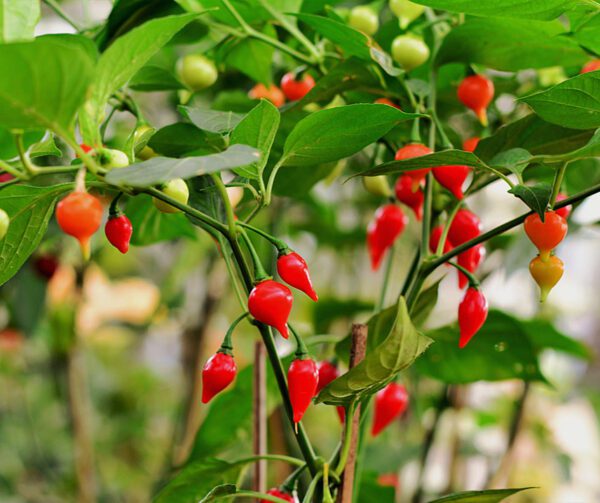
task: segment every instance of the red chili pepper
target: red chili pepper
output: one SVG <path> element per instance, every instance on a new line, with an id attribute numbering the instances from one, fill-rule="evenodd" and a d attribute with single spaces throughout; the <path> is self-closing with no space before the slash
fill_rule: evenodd
<path id="1" fill-rule="evenodd" d="M 409 144 L 399 149 L 395 155 L 395 160 L 404 160 L 422 156 L 433 153 L 431 149 L 424 145 L 419 143 L 412 143 L 414 144 Z M 432 168 L 423 168 L 407 171 L 404 173 L 413 179 L 413 190 L 416 190 L 431 169 Z"/>
<path id="2" fill-rule="evenodd" d="M 34 269 L 38 275 L 47 280 L 50 280 L 54 275 L 59 266 L 58 260 L 56 256 L 49 254 L 45 254 L 39 256 L 34 259 L 33 264 Z"/>
<path id="3" fill-rule="evenodd" d="M 540 216 L 536 213 L 530 215 L 525 219 L 524 224 L 525 232 L 534 245 L 538 248 L 541 260 L 545 262 L 549 260 L 550 253 L 564 238 L 568 229 L 567 221 L 561 216 L 553 211 L 546 211 L 544 221 L 542 223 Z"/>
<path id="4" fill-rule="evenodd" d="M 438 225 L 432 229 L 429 242 L 429 246 L 431 253 L 437 253 L 438 246 L 443 233 L 444 227 L 443 225 Z M 445 254 L 452 250 L 454 247 L 447 237 L 444 244 L 443 253 Z"/>
<path id="5" fill-rule="evenodd" d="M 248 301 L 248 309 L 250 313 L 256 320 L 272 327 L 276 328 L 285 339 L 289 337 L 287 321 L 292 308 L 293 297 L 291 291 L 284 285 L 270 279 L 266 279 L 256 284 L 250 293 Z"/>
<path id="6" fill-rule="evenodd" d="M 337 366 L 330 362 L 325 360 L 320 362 L 317 364 L 318 370 L 318 377 L 317 394 L 326 386 L 331 382 L 337 378 L 339 374 Z"/>
<path id="7" fill-rule="evenodd" d="M 367 235 L 367 242 L 371 259 L 372 269 L 377 270 L 385 253 L 392 245 L 404 229 L 408 221 L 407 218 L 399 207 L 393 204 L 389 204 L 379 208 L 376 212 L 373 220 L 369 225 Z"/>
<path id="8" fill-rule="evenodd" d="M 127 253 L 131 237 L 133 232 L 133 228 L 131 222 L 127 216 L 122 214 L 118 216 L 110 216 L 105 226 L 105 234 L 109 242 L 123 254 Z"/>
<path id="9" fill-rule="evenodd" d="M 466 139 L 463 143 L 463 150 L 469 152 L 474 152 L 476 149 L 481 138 L 477 137 L 471 137 L 473 138 Z"/>
<path id="10" fill-rule="evenodd" d="M 488 311 L 488 305 L 487 300 L 481 291 L 474 287 L 470 287 L 466 292 L 464 297 L 459 306 L 458 311 L 458 321 L 460 330 L 459 347 L 464 348 L 472 338 L 480 329 L 483 325 L 487 317 Z"/>
<path id="11" fill-rule="evenodd" d="M 202 371 L 202 403 L 208 403 L 213 397 L 231 384 L 235 378 L 237 371 L 236 365 L 232 355 L 224 352 L 219 351 L 212 356 L 206 363 Z"/>
<path id="12" fill-rule="evenodd" d="M 316 393 L 319 377 L 319 375 L 316 363 L 310 358 L 297 358 L 291 362 L 287 375 L 288 381 L 288 390 L 293 412 L 293 420 L 296 424 L 301 420 Z"/>
<path id="13" fill-rule="evenodd" d="M 486 253 L 485 247 L 481 244 L 479 244 L 459 254 L 457 258 L 457 263 L 466 269 L 470 272 L 474 273 L 484 260 Z M 468 282 L 468 278 L 460 271 L 458 271 L 458 283 L 461 290 L 467 286 Z"/>
<path id="14" fill-rule="evenodd" d="M 440 166 L 433 169 L 433 175 L 440 185 L 447 189 L 459 200 L 463 199 L 464 195 L 462 189 L 462 187 L 471 170 L 469 166 L 461 165 L 452 165 L 448 166 Z"/>
<path id="15" fill-rule="evenodd" d="M 9 173 L 0 173 L 0 183 L 4 183 L 9 181 L 15 178 L 14 176 Z"/>
<path id="16" fill-rule="evenodd" d="M 281 81 L 281 89 L 288 100 L 293 101 L 300 100 L 314 87 L 315 83 L 314 78 L 309 74 L 304 74 L 303 79 L 298 79 L 295 73 L 289 72 L 284 75 Z"/>
<path id="17" fill-rule="evenodd" d="M 319 299 L 313 288 L 306 262 L 297 252 L 285 252 L 279 255 L 277 262 L 277 270 L 280 277 L 288 284 L 302 291 L 315 302 Z"/>
<path id="18" fill-rule="evenodd" d="M 401 110 L 401 107 L 388 98 L 385 98 L 381 97 L 383 98 L 379 98 L 374 101 L 375 104 L 383 104 L 394 107 L 395 108 Z"/>
<path id="19" fill-rule="evenodd" d="M 278 488 L 271 488 L 267 493 L 268 495 L 275 496 L 291 503 L 297 503 L 300 501 L 296 497 L 288 493 L 283 491 Z M 270 500 L 261 499 L 259 503 L 272 503 Z"/>
<path id="20" fill-rule="evenodd" d="M 402 175 L 396 180 L 395 189 L 396 199 L 411 208 L 414 213 L 417 220 L 420 221 L 422 218 L 424 195 L 420 185 L 414 191 L 414 183 L 412 178 L 407 175 Z"/>
<path id="21" fill-rule="evenodd" d="M 84 143 L 81 143 L 80 146 L 81 148 L 86 154 L 93 150 L 93 147 L 90 146 Z"/>
<path id="22" fill-rule="evenodd" d="M 488 122 L 486 109 L 492 100 L 494 95 L 494 87 L 493 82 L 484 76 L 480 75 L 474 75 L 464 78 L 458 88 L 457 94 L 459 99 L 464 105 L 473 110 L 479 119 L 482 125 L 487 126 Z"/>
<path id="23" fill-rule="evenodd" d="M 555 213 L 559 215 L 565 219 L 566 220 L 570 214 L 572 210 L 572 206 L 568 205 L 555 210 Z M 561 200 L 567 199 L 567 195 L 563 193 L 559 193 L 556 198 L 556 202 L 563 201 Z"/>
<path id="24" fill-rule="evenodd" d="M 56 208 L 56 218 L 59 225 L 65 233 L 74 237 L 79 241 L 84 257 L 89 259 L 90 249 L 90 237 L 97 231 L 101 224 L 103 209 L 102 205 L 98 199 L 86 192 L 80 191 L 74 191 L 59 202 Z"/>
<path id="25" fill-rule="evenodd" d="M 372 429 L 372 436 L 376 436 L 388 426 L 394 420 L 402 415 L 408 406 L 408 394 L 405 387 L 397 383 L 392 382 L 376 394 L 375 401 L 374 421 Z"/>
<path id="26" fill-rule="evenodd" d="M 342 424 L 345 422 L 345 418 L 346 412 L 344 407 L 342 406 L 336 406 L 336 411 L 339 419 Z"/>
<path id="27" fill-rule="evenodd" d="M 582 74 L 594 71 L 600 70 L 600 59 L 595 59 L 585 64 L 583 68 L 581 69 L 580 74 Z"/>
<path id="28" fill-rule="evenodd" d="M 450 226 L 448 235 L 453 245 L 458 246 L 480 235 L 481 233 L 481 223 L 477 215 L 466 209 L 460 209 L 457 213 Z"/>

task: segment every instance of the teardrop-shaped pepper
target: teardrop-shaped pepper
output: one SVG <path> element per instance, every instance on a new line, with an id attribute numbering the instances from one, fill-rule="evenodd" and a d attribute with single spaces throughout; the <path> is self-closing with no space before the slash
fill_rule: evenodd
<path id="1" fill-rule="evenodd" d="M 251 315 L 258 321 L 273 327 L 278 330 L 283 337 L 287 339 L 289 337 L 287 321 L 292 308 L 293 297 L 291 291 L 286 286 L 271 279 L 266 279 L 256 284 L 249 295 L 248 302 L 248 309 Z"/>
<path id="2" fill-rule="evenodd" d="M 202 403 L 208 403 L 213 397 L 231 384 L 235 378 L 237 372 L 237 368 L 233 357 L 229 352 L 219 351 L 212 356 L 206 363 L 202 371 Z"/>
<path id="3" fill-rule="evenodd" d="M 472 338 L 481 328 L 485 322 L 488 312 L 488 305 L 487 300 L 481 291 L 477 288 L 473 287 L 469 287 L 458 308 L 458 321 L 460 330 L 459 347 L 464 348 Z"/>
<path id="4" fill-rule="evenodd" d="M 484 260 L 486 253 L 485 248 L 483 244 L 479 244 L 459 254 L 457 258 L 457 263 L 472 273 L 476 272 L 478 268 Z M 468 277 L 460 271 L 458 271 L 458 283 L 461 290 L 467 286 L 468 282 Z"/>
<path id="5" fill-rule="evenodd" d="M 367 233 L 367 242 L 373 271 L 379 268 L 382 259 L 386 252 L 400 235 L 406 226 L 408 219 L 397 205 L 389 204 L 379 208 L 376 212 L 373 220 L 369 225 Z"/>
<path id="6" fill-rule="evenodd" d="M 450 226 L 448 236 L 454 246 L 458 246 L 480 235 L 481 233 L 481 223 L 479 217 L 472 212 L 466 209 L 460 209 L 455 216 Z"/>
<path id="7" fill-rule="evenodd" d="M 482 75 L 472 75 L 464 78 L 458 88 L 457 94 L 459 99 L 464 105 L 473 110 L 483 126 L 488 126 L 487 112 L 487 108 L 494 96 L 494 85 L 491 80 Z"/>
<path id="8" fill-rule="evenodd" d="M 318 377 L 317 394 L 326 386 L 331 382 L 337 378 L 339 374 L 337 366 L 331 362 L 326 360 L 320 362 L 317 364 L 318 370 Z"/>
<path id="9" fill-rule="evenodd" d="M 127 253 L 131 237 L 133 232 L 133 228 L 131 222 L 127 216 L 123 214 L 116 216 L 110 216 L 105 226 L 105 234 L 109 242 L 123 254 Z"/>
<path id="10" fill-rule="evenodd" d="M 408 394 L 404 386 L 394 382 L 392 382 L 376 394 L 375 401 L 374 420 L 372 428 L 372 436 L 377 436 L 393 421 L 404 413 L 408 405 Z"/>
<path id="11" fill-rule="evenodd" d="M 541 261 L 548 261 L 552 250 L 563 240 L 567 233 L 568 227 L 566 220 L 554 211 L 545 212 L 544 222 L 542 222 L 540 216 L 536 213 L 527 216 L 524 222 L 524 228 L 527 235 L 533 244 L 538 248 Z"/>
<path id="12" fill-rule="evenodd" d="M 544 302 L 552 288 L 559 282 L 563 275 L 564 271 L 564 264 L 557 256 L 550 256 L 548 260 L 544 262 L 538 255 L 530 262 L 529 267 L 530 273 L 540 288 L 540 302 Z"/>
<path id="13" fill-rule="evenodd" d="M 56 209 L 56 218 L 59 225 L 65 233 L 74 237 L 79 241 L 84 258 L 87 260 L 90 255 L 90 240 L 92 235 L 97 231 L 101 224 L 103 211 L 102 205 L 97 198 L 82 190 L 76 190 L 58 202 Z"/>
<path id="14" fill-rule="evenodd" d="M 303 358 L 297 358 L 293 360 L 288 370 L 287 376 L 288 380 L 288 390 L 293 412 L 293 419 L 294 423 L 298 423 L 302 418 L 316 393 L 319 377 L 319 375 L 316 363 L 311 358 L 305 357 Z"/>
<path id="15" fill-rule="evenodd" d="M 471 171 L 470 167 L 465 165 L 451 165 L 447 166 L 440 166 L 433 169 L 433 175 L 437 182 L 452 193 L 458 200 L 462 200 L 464 196 L 462 189 L 464 183 Z"/>
<path id="16" fill-rule="evenodd" d="M 417 186 L 415 191 L 413 180 L 409 175 L 402 175 L 397 180 L 395 186 L 395 192 L 397 200 L 400 202 L 411 208 L 414 213 L 417 220 L 420 221 L 422 218 L 424 195 L 420 185 Z"/>
<path id="17" fill-rule="evenodd" d="M 432 153 L 432 150 L 426 146 L 420 143 L 412 143 L 400 148 L 395 155 L 395 160 L 399 161 L 422 156 Z M 431 168 L 419 168 L 404 172 L 413 179 L 413 190 L 416 190 L 423 181 Z"/>
<path id="18" fill-rule="evenodd" d="M 277 270 L 280 277 L 288 284 L 302 291 L 316 302 L 318 297 L 312 285 L 306 261 L 297 253 L 288 250 L 279 255 L 277 262 Z"/>

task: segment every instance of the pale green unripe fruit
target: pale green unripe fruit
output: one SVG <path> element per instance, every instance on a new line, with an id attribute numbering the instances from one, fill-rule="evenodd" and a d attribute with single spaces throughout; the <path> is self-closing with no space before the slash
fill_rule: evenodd
<path id="1" fill-rule="evenodd" d="M 428 47 L 421 38 L 413 35 L 402 35 L 395 38 L 392 44 L 392 58 L 403 67 L 406 71 L 410 71 L 426 62 L 430 55 L 430 51 Z"/>
<path id="2" fill-rule="evenodd" d="M 129 165 L 129 160 L 126 154 L 120 150 L 104 148 L 98 152 L 98 156 L 101 163 L 102 167 L 109 171 L 116 168 L 121 168 L 125 167 Z"/>
<path id="3" fill-rule="evenodd" d="M 556 66 L 538 70 L 538 78 L 541 86 L 545 87 L 549 87 L 560 83 L 564 81 L 568 78 L 565 73 L 563 67 Z"/>
<path id="4" fill-rule="evenodd" d="M 408 0 L 389 0 L 389 6 L 393 13 L 398 17 L 400 26 L 403 30 L 413 21 L 419 17 L 425 11 L 425 6 L 417 4 Z"/>
<path id="5" fill-rule="evenodd" d="M 187 204 L 189 197 L 189 190 L 187 184 L 183 179 L 178 178 L 168 181 L 165 186 L 160 190 L 166 195 L 174 199 L 182 204 Z M 180 211 L 179 209 L 167 203 L 160 199 L 153 198 L 153 203 L 158 210 L 164 213 L 176 213 Z"/>
<path id="6" fill-rule="evenodd" d="M 353 28 L 362 32 L 370 36 L 375 34 L 379 27 L 379 21 L 377 13 L 370 8 L 365 6 L 357 6 L 351 10 L 349 17 L 349 25 Z"/>
<path id="7" fill-rule="evenodd" d="M 378 176 L 368 176 L 362 177 L 362 181 L 365 188 L 368 192 L 376 196 L 384 197 L 388 197 L 392 195 L 391 189 L 386 176 L 384 175 L 380 175 Z"/>
<path id="8" fill-rule="evenodd" d="M 218 77 L 218 73 L 216 67 L 212 61 L 204 56 L 200 55 L 191 54 L 179 59 L 177 66 L 177 70 L 180 80 L 190 89 L 194 91 L 199 91 L 207 88 L 213 85 L 216 81 Z"/>
<path id="9" fill-rule="evenodd" d="M 0 240 L 1 240 L 6 236 L 10 222 L 10 219 L 7 213 L 2 209 L 0 209 Z"/>

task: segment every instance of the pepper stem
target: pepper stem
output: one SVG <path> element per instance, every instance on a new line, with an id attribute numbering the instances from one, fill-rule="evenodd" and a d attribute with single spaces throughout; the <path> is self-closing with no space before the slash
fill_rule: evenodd
<path id="1" fill-rule="evenodd" d="M 264 238 L 273 244 L 277 249 L 279 255 L 289 254 L 291 250 L 285 242 L 260 229 L 253 226 L 247 223 L 238 221 L 236 224 L 257 234 Z"/>
<path id="2" fill-rule="evenodd" d="M 255 277 L 253 282 L 258 283 L 267 279 L 270 277 L 266 272 L 256 251 L 251 241 L 246 232 L 242 229 L 241 233 L 240 233 L 251 256 L 254 268 Z"/>
<path id="3" fill-rule="evenodd" d="M 298 359 L 306 359 L 308 356 L 308 350 L 303 340 L 292 326 L 289 323 L 288 326 L 293 335 L 295 339 L 297 344 L 297 348 L 295 354 Z"/>
<path id="4" fill-rule="evenodd" d="M 123 194 L 124 193 L 120 192 L 118 194 L 112 201 L 109 208 L 109 218 L 115 218 L 121 216 L 123 213 L 120 209 L 118 205 L 119 200 Z"/>
<path id="5" fill-rule="evenodd" d="M 480 285 L 480 283 L 478 279 L 469 271 L 465 268 L 454 262 L 450 261 L 448 261 L 448 263 L 455 267 L 467 277 L 469 282 L 469 286 L 478 289 Z"/>
<path id="6" fill-rule="evenodd" d="M 233 321 L 228 329 L 218 352 L 230 355 L 232 355 L 233 346 L 232 339 L 233 332 L 237 325 L 251 313 L 245 312 Z"/>

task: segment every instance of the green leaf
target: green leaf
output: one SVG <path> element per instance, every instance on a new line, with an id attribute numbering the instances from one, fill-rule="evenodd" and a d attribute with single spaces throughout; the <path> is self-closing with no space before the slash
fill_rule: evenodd
<path id="1" fill-rule="evenodd" d="M 508 192 L 514 195 L 520 199 L 533 211 L 539 214 L 543 222 L 546 209 L 547 209 L 552 193 L 552 186 L 549 184 L 544 182 L 533 186 L 517 185 L 511 188 Z"/>
<path id="2" fill-rule="evenodd" d="M 164 68 L 154 65 L 148 65 L 141 68 L 132 78 L 129 84 L 130 88 L 137 91 L 146 92 L 184 89 L 185 87 L 171 72 Z"/>
<path id="3" fill-rule="evenodd" d="M 0 127 L 0 159 L 12 159 L 18 157 L 18 151 L 16 147 L 15 138 L 13 134 L 7 128 Z M 42 140 L 44 136 L 44 130 L 32 130 L 30 131 L 26 131 L 23 136 L 23 141 L 25 149 L 27 149 L 32 145 Z"/>
<path id="4" fill-rule="evenodd" d="M 221 59 L 223 59 L 227 65 L 237 69 L 252 79 L 253 81 L 260 82 L 268 86 L 272 83 L 271 71 L 272 73 L 274 48 L 259 40 L 248 38 L 238 38 L 236 37 L 225 43 L 221 47 L 219 54 Z M 273 38 L 277 38 L 277 34 L 271 25 L 266 25 L 263 31 L 265 34 Z"/>
<path id="5" fill-rule="evenodd" d="M 426 335 L 435 341 L 415 364 L 415 368 L 418 373 L 452 384 L 461 384 L 479 381 L 497 381 L 517 378 L 529 381 L 546 381 L 540 370 L 536 349 L 527 336 L 527 332 L 518 319 L 496 310 L 491 310 L 482 328 L 464 349 L 458 348 L 459 330 L 455 324 L 428 331 Z"/>
<path id="6" fill-rule="evenodd" d="M 338 160 L 352 155 L 380 138 L 401 122 L 415 118 L 418 114 L 405 113 L 393 107 L 376 104 L 356 104 L 318 111 L 301 120 L 287 138 L 285 143 L 282 164 L 286 166 L 299 166 L 324 163 Z"/>
<path id="7" fill-rule="evenodd" d="M 531 68 L 544 68 L 554 66 L 570 66 L 584 63 L 588 58 L 578 44 L 564 36 L 564 29 L 559 22 L 542 22 L 527 20 L 482 18 L 471 18 L 451 31 L 444 40 L 438 54 L 436 61 L 438 65 L 454 62 L 474 63 L 498 70 L 515 71 Z"/>
<path id="8" fill-rule="evenodd" d="M 573 129 L 590 129 L 600 127 L 600 71 L 582 74 L 567 80 L 547 90 L 522 98 L 520 99 L 528 104 L 541 117 L 548 122 Z"/>
<path id="9" fill-rule="evenodd" d="M 411 316 L 413 324 L 418 327 L 424 325 L 435 306 L 437 302 L 439 286 L 441 282 L 442 278 L 421 292 L 411 310 Z"/>
<path id="10" fill-rule="evenodd" d="M 0 42 L 5 43 L 23 41 L 33 38 L 35 29 L 40 17 L 40 0 L 4 0 L 0 6 Z"/>
<path id="11" fill-rule="evenodd" d="M 232 484 L 225 484 L 216 487 L 208 493 L 205 497 L 201 499 L 198 503 L 207 503 L 218 500 L 225 496 L 231 495 L 237 493 L 237 489 L 236 485 Z"/>
<path id="12" fill-rule="evenodd" d="M 177 239 L 184 237 L 192 239 L 196 239 L 196 233 L 193 227 L 183 214 L 178 213 L 174 214 L 166 214 L 159 211 L 154 207 L 151 196 L 142 194 L 129 199 L 127 204 L 126 213 L 132 224 L 134 231 L 131 240 L 131 244 L 135 246 L 147 246 L 158 242 Z"/>
<path id="13" fill-rule="evenodd" d="M 106 174 L 106 181 L 115 186 L 126 185 L 143 188 L 163 183 L 176 178 L 184 179 L 247 165 L 260 159 L 260 152 L 250 147 L 243 145 L 234 145 L 220 153 L 197 157 L 190 157 L 179 159 L 156 157 L 141 163 L 137 163 L 125 168 L 115 169 Z"/>
<path id="14" fill-rule="evenodd" d="M 148 145 L 158 154 L 168 157 L 184 157 L 202 155 L 213 153 L 220 152 L 224 146 L 223 138 L 219 135 L 212 135 L 198 128 L 192 124 L 186 123 L 176 123 L 164 127 L 155 132 L 148 142 Z"/>
<path id="15" fill-rule="evenodd" d="M 462 0 L 415 0 L 416 3 L 438 9 L 480 16 L 501 17 L 508 17 L 520 19 L 534 19 L 546 21 L 555 19 L 578 4 L 583 5 L 589 4 L 584 0 L 545 0 L 541 1 L 535 0 L 504 0 L 484 1 Z"/>
<path id="16" fill-rule="evenodd" d="M 528 337 L 538 352 L 547 349 L 555 350 L 575 357 L 584 360 L 590 361 L 594 359 L 594 354 L 591 348 L 581 342 L 558 331 L 554 325 L 547 320 L 539 319 L 534 319 L 530 320 L 519 320 Z"/>
<path id="17" fill-rule="evenodd" d="M 488 168 L 475 154 L 458 150 L 446 150 L 422 156 L 399 161 L 392 161 L 385 163 L 379 165 L 366 171 L 360 173 L 354 176 L 375 176 L 383 174 L 395 174 L 420 168 L 424 168 L 451 165 L 465 165 L 480 169 L 486 169 Z"/>
<path id="18" fill-rule="evenodd" d="M 240 176 L 252 179 L 259 179 L 267 163 L 269 156 L 280 122 L 280 114 L 278 109 L 270 102 L 263 99 L 257 106 L 248 113 L 244 119 L 240 121 L 231 134 L 230 141 L 231 145 L 238 144 L 247 145 L 257 149 L 261 152 L 261 157 L 259 161 L 250 165 L 235 169 L 234 172 Z"/>
<path id="19" fill-rule="evenodd" d="M 32 42 L 0 45 L 0 125 L 13 129 L 28 129 L 41 128 L 52 129 L 58 133 L 67 134 L 72 126 L 77 110 L 85 98 L 92 78 L 93 60 L 90 54 L 91 41 L 85 37 L 73 35 L 50 35 L 38 38 Z"/>
<path id="20" fill-rule="evenodd" d="M 397 76 L 403 72 L 393 65 L 391 57 L 377 45 L 375 41 L 365 34 L 345 24 L 331 18 L 309 14 L 297 14 L 298 19 L 302 21 L 329 40 L 340 47 L 346 54 L 346 56 L 353 56 L 366 61 L 373 61 L 380 65 L 386 73 L 392 76 Z"/>
<path id="21" fill-rule="evenodd" d="M 58 157 L 62 156 L 62 152 L 56 145 L 53 135 L 48 135 L 48 137 L 42 141 L 32 145 L 28 152 L 30 158 L 34 158 L 46 156 L 53 156 Z"/>
<path id="22" fill-rule="evenodd" d="M 497 503 L 512 495 L 525 490 L 534 489 L 534 487 L 524 487 L 522 488 L 500 489 L 495 489 L 479 491 L 469 491 L 454 493 L 431 501 L 428 503 Z"/>
<path id="23" fill-rule="evenodd" d="M 356 399 L 360 399 L 379 390 L 402 370 L 411 365 L 415 360 L 427 347 L 431 341 L 417 332 L 410 320 L 405 300 L 401 297 L 396 310 L 395 320 L 392 328 L 385 340 L 373 350 L 368 353 L 364 360 L 324 388 L 315 399 L 316 403 L 323 402 L 330 405 L 345 405 Z"/>
<path id="24" fill-rule="evenodd" d="M 574 35 L 574 37 L 580 45 L 593 52 L 597 55 L 600 54 L 600 12 L 590 18 L 578 27 Z"/>
<path id="25" fill-rule="evenodd" d="M 203 130 L 215 133 L 225 133 L 234 129 L 241 121 L 245 115 L 227 111 L 226 112 L 200 108 L 195 108 L 180 106 L 179 111 L 191 121 L 194 125 Z"/>
<path id="26" fill-rule="evenodd" d="M 123 86 L 180 30 L 195 18 L 198 14 L 184 14 L 186 15 L 169 16 L 151 20 L 119 37 L 102 55 L 97 66 L 94 81 L 95 85 L 91 97 L 86 104 L 82 122 L 84 139 L 87 143 L 95 144 L 100 142 L 98 127 L 103 119 L 105 105 L 111 95 Z"/>
<path id="27" fill-rule="evenodd" d="M 20 185 L 13 185 L 0 190 L 0 206 L 9 216 L 10 222 L 7 234 L 0 242 L 0 285 L 4 284 L 16 273 L 35 250 L 43 237 L 57 201 L 61 196 L 72 189 L 72 184 L 63 184 L 50 187 L 43 187 Z"/>
<path id="28" fill-rule="evenodd" d="M 569 156 L 570 159 L 577 159 L 592 158 L 600 156 L 600 128 L 594 134 L 588 143 L 584 146 L 570 153 Z"/>
<path id="29" fill-rule="evenodd" d="M 532 155 L 526 150 L 522 148 L 514 148 L 499 153 L 492 158 L 489 163 L 493 168 L 502 168 L 507 169 L 516 174 L 521 174 L 530 162 Z"/>

